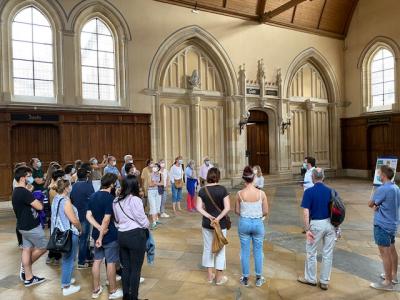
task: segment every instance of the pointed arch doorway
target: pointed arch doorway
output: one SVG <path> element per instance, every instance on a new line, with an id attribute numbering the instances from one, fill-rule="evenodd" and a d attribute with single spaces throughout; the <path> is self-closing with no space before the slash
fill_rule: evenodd
<path id="1" fill-rule="evenodd" d="M 247 153 L 250 166 L 259 165 L 264 175 L 270 173 L 270 164 L 269 141 L 269 133 L 268 116 L 266 112 L 259 110 L 250 110 L 250 116 L 248 121 L 247 130 Z"/>

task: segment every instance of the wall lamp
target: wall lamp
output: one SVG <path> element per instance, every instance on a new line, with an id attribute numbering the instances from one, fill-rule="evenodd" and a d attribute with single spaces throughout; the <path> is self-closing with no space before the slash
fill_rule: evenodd
<path id="1" fill-rule="evenodd" d="M 250 116 L 250 112 L 248 110 L 247 112 L 243 114 L 239 122 L 240 136 L 241 134 L 244 129 L 244 128 L 248 123 L 248 121 Z"/>
<path id="2" fill-rule="evenodd" d="M 290 125 L 291 127 L 291 121 L 293 114 L 291 111 L 289 114 L 287 114 L 286 120 L 287 118 L 286 122 L 282 120 L 281 126 L 282 134 L 285 134 L 285 132 L 289 127 Z"/>

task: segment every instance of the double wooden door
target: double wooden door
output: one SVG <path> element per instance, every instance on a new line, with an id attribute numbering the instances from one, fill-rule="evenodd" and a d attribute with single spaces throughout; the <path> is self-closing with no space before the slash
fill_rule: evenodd
<path id="1" fill-rule="evenodd" d="M 263 173 L 264 174 L 269 174 L 270 166 L 269 141 L 269 136 L 268 117 L 265 112 L 256 110 L 251 110 L 249 120 L 249 125 L 247 125 L 247 153 L 250 166 L 259 165 Z"/>
<path id="2" fill-rule="evenodd" d="M 28 163 L 32 158 L 37 157 L 43 162 L 43 166 L 47 167 L 48 163 L 52 161 L 59 161 L 60 157 L 60 149 L 59 132 L 58 127 L 50 125 L 21 124 L 12 127 L 11 134 L 11 139 L 12 161 L 13 165 L 18 162 L 24 162 Z M 74 146 L 79 147 L 79 145 L 69 145 L 72 147 Z"/>
<path id="3" fill-rule="evenodd" d="M 368 166 L 369 170 L 373 171 L 375 170 L 377 158 L 385 155 L 390 156 L 394 156 L 392 140 L 392 132 L 391 127 L 387 124 L 382 124 L 380 125 L 370 126 L 368 129 Z"/>

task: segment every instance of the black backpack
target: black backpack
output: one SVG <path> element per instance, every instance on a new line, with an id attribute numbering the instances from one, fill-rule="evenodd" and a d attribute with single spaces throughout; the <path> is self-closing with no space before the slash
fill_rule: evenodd
<path id="1" fill-rule="evenodd" d="M 331 192 L 330 210 L 331 218 L 331 224 L 336 227 L 343 223 L 345 216 L 346 209 L 342 199 L 334 189 L 332 189 Z"/>

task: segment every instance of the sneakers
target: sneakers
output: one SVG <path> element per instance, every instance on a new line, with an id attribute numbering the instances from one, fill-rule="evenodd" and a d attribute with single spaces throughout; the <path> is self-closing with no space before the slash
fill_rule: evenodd
<path id="1" fill-rule="evenodd" d="M 23 266 L 21 262 L 19 276 L 20 280 L 24 282 L 25 280 L 25 271 Z"/>
<path id="2" fill-rule="evenodd" d="M 76 285 L 71 285 L 67 288 L 63 288 L 63 296 L 68 296 L 72 294 L 76 293 L 80 291 L 80 287 L 79 285 L 75 286 Z"/>
<path id="3" fill-rule="evenodd" d="M 217 287 L 218 286 L 221 286 L 227 283 L 228 282 L 228 278 L 227 276 L 223 276 L 220 281 L 216 282 Z"/>
<path id="4" fill-rule="evenodd" d="M 77 269 L 85 269 L 90 268 L 90 267 L 89 263 L 85 263 L 83 264 L 78 264 Z"/>
<path id="5" fill-rule="evenodd" d="M 160 217 L 163 218 L 169 218 L 170 216 L 166 213 L 165 212 L 161 214 Z"/>
<path id="6" fill-rule="evenodd" d="M 304 277 L 298 277 L 297 281 L 303 284 L 314 286 L 317 286 L 317 284 L 312 282 L 307 281 Z"/>
<path id="7" fill-rule="evenodd" d="M 75 278 L 71 278 L 70 285 L 71 285 L 75 284 L 76 280 Z M 63 289 L 63 287 L 60 288 Z"/>
<path id="8" fill-rule="evenodd" d="M 262 276 L 258 277 L 257 275 L 256 281 L 256 285 L 257 287 L 261 287 L 266 281 L 264 277 Z"/>
<path id="9" fill-rule="evenodd" d="M 322 283 L 320 281 L 319 286 L 321 290 L 326 290 L 324 291 L 328 290 L 328 284 Z"/>
<path id="10" fill-rule="evenodd" d="M 121 280 L 121 276 L 120 275 L 116 275 L 116 282 L 117 282 Z M 106 280 L 106 285 L 109 286 L 109 282 L 110 281 Z"/>
<path id="11" fill-rule="evenodd" d="M 394 289 L 394 288 L 393 284 L 384 285 L 383 282 L 374 282 L 376 283 L 372 283 L 371 282 L 370 287 L 378 290 L 390 291 L 393 291 Z"/>
<path id="12" fill-rule="evenodd" d="M 392 283 L 396 285 L 397 284 L 399 283 L 398 278 L 394 278 L 392 281 Z M 386 279 L 385 273 L 381 273 L 383 274 L 380 274 L 380 278 L 384 280 Z"/>
<path id="13" fill-rule="evenodd" d="M 110 293 L 109 295 L 109 299 L 118 299 L 123 297 L 123 291 L 120 289 L 116 289 L 118 290 L 114 291 L 114 293 Z"/>
<path id="14" fill-rule="evenodd" d="M 151 224 L 153 225 L 150 226 L 150 230 L 154 230 L 157 229 L 157 223 L 155 222 Z"/>
<path id="15" fill-rule="evenodd" d="M 92 293 L 92 299 L 96 299 L 100 296 L 103 291 L 103 289 L 101 285 L 100 285 L 97 291 L 93 292 Z"/>
<path id="16" fill-rule="evenodd" d="M 249 285 L 248 281 L 248 277 L 245 277 L 243 275 L 240 279 L 240 284 L 246 287 L 250 286 Z"/>
<path id="17" fill-rule="evenodd" d="M 146 280 L 142 277 L 140 277 L 140 283 L 139 281 L 140 284 L 144 282 Z"/>
<path id="18" fill-rule="evenodd" d="M 28 280 L 24 280 L 24 283 L 25 287 L 29 287 L 35 285 L 43 283 L 46 279 L 45 278 L 41 278 L 36 276 L 33 276 L 32 279 Z"/>

